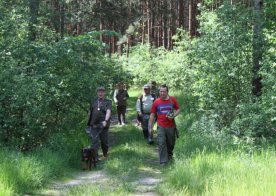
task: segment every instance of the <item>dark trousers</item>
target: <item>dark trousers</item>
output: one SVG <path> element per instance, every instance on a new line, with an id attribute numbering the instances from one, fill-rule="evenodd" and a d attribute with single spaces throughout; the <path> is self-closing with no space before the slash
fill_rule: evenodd
<path id="1" fill-rule="evenodd" d="M 107 156 L 108 150 L 108 128 L 102 128 L 104 129 L 96 128 L 92 128 L 91 131 L 91 143 L 93 150 L 94 148 L 98 157 L 98 150 L 100 145 L 101 145 L 102 151 L 104 156 Z"/>
<path id="2" fill-rule="evenodd" d="M 117 110 L 118 120 L 120 124 L 127 122 L 125 121 L 126 117 L 125 118 L 126 110 L 126 106 L 117 106 Z"/>
<path id="3" fill-rule="evenodd" d="M 150 114 L 142 114 L 142 118 L 141 125 L 143 132 L 144 138 L 147 139 L 148 139 L 149 134 L 148 130 L 148 126 Z"/>

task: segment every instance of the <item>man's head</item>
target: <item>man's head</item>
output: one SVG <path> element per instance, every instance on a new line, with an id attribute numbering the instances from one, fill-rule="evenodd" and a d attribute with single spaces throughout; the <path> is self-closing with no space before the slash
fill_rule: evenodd
<path id="1" fill-rule="evenodd" d="M 167 85 L 165 84 L 164 84 L 160 86 L 159 91 L 160 98 L 164 100 L 167 99 L 168 93 L 169 90 Z"/>
<path id="2" fill-rule="evenodd" d="M 146 84 L 143 86 L 143 89 L 145 94 L 149 94 L 150 92 L 150 85 Z"/>
<path id="3" fill-rule="evenodd" d="M 151 86 L 154 90 L 155 89 L 157 84 L 156 85 L 156 81 L 151 81 Z"/>
<path id="4" fill-rule="evenodd" d="M 119 90 L 123 90 L 124 88 L 124 84 L 122 83 L 118 83 L 118 88 Z"/>
<path id="5" fill-rule="evenodd" d="M 97 96 L 100 98 L 104 98 L 105 94 L 105 88 L 101 86 L 102 87 L 98 87 L 97 90 Z"/>

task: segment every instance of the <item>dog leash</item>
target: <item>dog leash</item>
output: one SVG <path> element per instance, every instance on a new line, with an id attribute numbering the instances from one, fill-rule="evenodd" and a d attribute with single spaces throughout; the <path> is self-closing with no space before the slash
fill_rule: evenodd
<path id="1" fill-rule="evenodd" d="M 86 128 L 86 133 L 89 134 L 90 137 L 93 137 L 92 133 L 92 129 L 93 129 L 91 126 Z M 100 134 L 103 130 L 103 128 L 99 128 L 97 129 L 101 131 L 97 131 L 99 132 L 95 135 L 95 138 L 98 138 Z M 96 128 L 95 127 L 95 129 L 96 129 Z"/>

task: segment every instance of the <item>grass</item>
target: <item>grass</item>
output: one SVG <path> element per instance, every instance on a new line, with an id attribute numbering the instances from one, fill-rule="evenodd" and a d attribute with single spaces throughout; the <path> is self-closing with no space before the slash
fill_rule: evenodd
<path id="1" fill-rule="evenodd" d="M 158 187 L 158 192 L 162 195 L 209 195 L 216 196 L 225 195 L 238 196 L 242 195 L 263 196 L 271 196 L 276 195 L 275 185 L 276 187 L 276 151 L 274 145 L 260 147 L 252 146 L 242 143 L 235 145 L 231 142 L 232 138 L 228 136 L 220 134 L 205 134 L 197 132 L 189 132 L 187 131 L 195 117 L 187 112 L 182 110 L 182 116 L 176 120 L 179 126 L 181 137 L 177 142 L 175 148 L 175 161 L 173 166 L 163 172 L 164 178 L 163 182 Z M 179 99 L 180 105 L 184 106 L 182 99 Z"/>
<path id="2" fill-rule="evenodd" d="M 147 176 L 155 178 L 162 178 L 162 182 L 158 185 L 154 191 L 161 195 L 172 195 L 176 196 L 189 195 L 229 195 L 233 196 L 238 195 L 269 196 L 276 195 L 275 184 L 276 186 L 276 155 L 275 146 L 257 148 L 253 147 L 249 149 L 242 146 L 234 146 L 229 143 L 228 138 L 222 139 L 219 135 L 211 137 L 207 135 L 196 133 L 191 133 L 186 130 L 191 124 L 194 117 L 183 111 L 182 116 L 177 117 L 177 122 L 180 133 L 180 138 L 176 141 L 174 163 L 167 168 L 161 169 L 158 163 L 158 157 L 156 153 L 156 146 L 149 146 L 143 138 L 142 131 L 129 123 L 128 125 L 122 127 L 118 126 L 113 127 L 110 134 L 112 138 L 110 150 L 110 155 L 108 160 L 100 163 L 96 171 L 105 171 L 108 177 L 103 183 L 99 182 L 92 184 L 75 186 L 62 192 L 62 195 L 112 195 L 134 195 L 138 191 L 135 182 L 140 178 Z M 71 175 L 72 171 L 79 171 L 79 149 L 88 143 L 87 137 L 83 131 L 57 135 L 50 142 L 47 147 L 26 155 L 6 149 L 0 150 L 0 196 L 19 195 L 30 193 L 39 188 L 43 188 L 49 181 Z M 136 114 L 134 106 L 140 91 L 130 91 L 129 107 L 133 107 L 127 112 L 127 118 L 128 122 L 135 118 Z M 161 171 L 161 175 L 156 173 L 157 169 Z M 184 104 L 179 98 L 180 105 Z"/>
<path id="3" fill-rule="evenodd" d="M 276 170 L 276 161 L 275 150 L 268 149 L 261 152 L 250 155 L 243 153 L 237 153 L 235 151 L 212 152 L 200 151 L 196 152 L 188 158 L 182 157 L 177 158 L 174 165 L 170 170 L 166 172 L 166 183 L 160 186 L 160 190 L 163 194 L 174 193 L 170 195 L 241 195 L 271 195 L 271 196 L 276 194 L 275 188 Z"/>
<path id="4" fill-rule="evenodd" d="M 131 185 L 127 184 L 120 184 L 119 186 L 118 182 L 115 181 L 117 180 L 110 180 L 109 185 L 101 184 L 84 185 L 78 186 L 67 191 L 64 195 L 71 196 L 77 196 L 75 195 L 82 196 L 89 196 L 87 195 L 100 196 L 106 195 L 113 196 L 123 196 L 128 195 L 130 194 L 129 187 Z M 113 185 L 117 185 L 115 186 L 110 186 L 110 184 Z"/>
<path id="5" fill-rule="evenodd" d="M 65 172 L 63 168 L 56 167 L 62 164 L 59 156 L 53 153 L 50 153 L 46 151 L 42 151 L 38 154 L 34 153 L 35 154 L 26 155 L 8 150 L 3 150 L 0 154 L 0 188 L 0 195 L 13 195 L 27 193 L 32 191 L 43 186 L 49 179 L 60 175 Z"/>
<path id="6" fill-rule="evenodd" d="M 55 136 L 46 146 L 35 151 L 25 154 L 8 149 L 1 149 L 0 154 L 0 196 L 18 195 L 22 195 L 26 193 L 31 193 L 47 184 L 51 180 L 65 177 L 70 172 L 79 168 L 79 152 L 82 144 L 82 140 L 74 140 L 77 134 L 81 135 L 82 134 L 72 132 L 65 135 L 60 133 Z"/>
<path id="7" fill-rule="evenodd" d="M 135 183 L 140 178 L 145 176 L 156 177 L 156 170 L 159 165 L 155 146 L 149 146 L 146 142 L 143 137 L 142 131 L 136 127 L 132 125 L 127 125 L 123 127 L 117 126 L 112 128 L 112 134 L 116 141 L 111 147 L 108 160 L 104 162 L 100 163 L 100 168 L 107 173 L 108 180 L 103 183 L 97 184 L 93 184 L 76 186 L 67 191 L 65 195 L 132 195 L 136 192 L 136 188 Z"/>

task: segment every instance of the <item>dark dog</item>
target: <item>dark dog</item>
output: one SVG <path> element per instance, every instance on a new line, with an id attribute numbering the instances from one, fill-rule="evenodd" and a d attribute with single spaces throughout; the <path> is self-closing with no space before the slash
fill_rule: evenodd
<path id="1" fill-rule="evenodd" d="M 91 148 L 83 148 L 81 152 L 82 164 L 82 169 L 85 170 L 91 170 L 92 166 L 92 162 L 95 169 L 96 167 L 96 153 L 95 149 Z"/>

